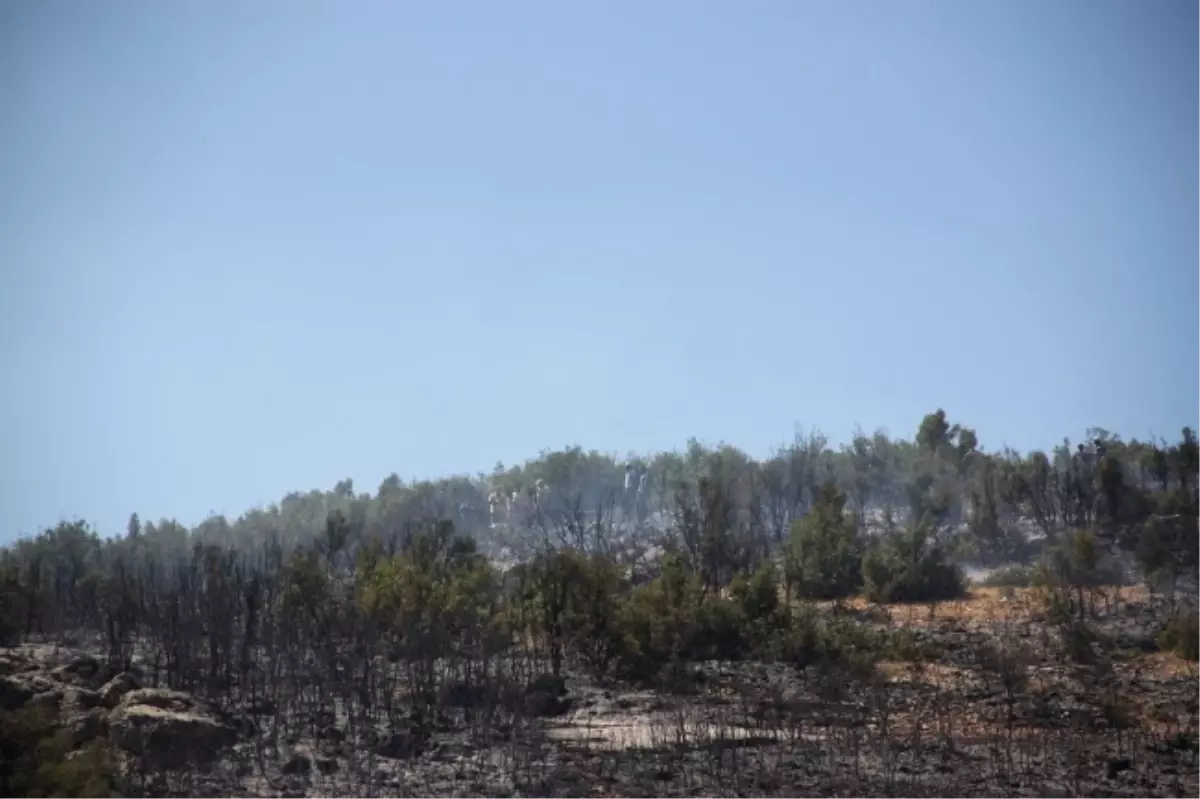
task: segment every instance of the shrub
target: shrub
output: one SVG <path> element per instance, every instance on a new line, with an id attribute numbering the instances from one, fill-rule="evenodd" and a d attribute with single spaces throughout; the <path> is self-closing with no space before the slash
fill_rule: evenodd
<path id="1" fill-rule="evenodd" d="M 836 599 L 856 593 L 861 586 L 862 545 L 854 519 L 844 509 L 846 498 L 831 481 L 823 486 L 820 495 L 808 513 L 793 525 L 787 551 L 786 571 L 789 583 L 800 597 L 811 599 Z"/>
<path id="2" fill-rule="evenodd" d="M 58 727 L 52 714 L 40 708 L 27 708 L 14 712 L 0 711 L 0 796 L 76 796 L 109 797 L 120 795 L 113 759 L 105 741 L 97 741 L 72 753 L 70 733 Z"/>
<path id="3" fill-rule="evenodd" d="M 821 619 L 813 609 L 806 608 L 794 616 L 789 627 L 778 636 L 778 657 L 798 669 L 815 667 L 842 672 L 846 677 L 862 677 L 872 672 L 876 663 L 884 657 L 888 649 L 888 639 L 886 633 L 874 630 L 852 619 L 836 617 Z"/>
<path id="4" fill-rule="evenodd" d="M 687 658 L 697 660 L 737 660 L 746 656 L 752 648 L 746 616 L 736 600 L 717 597 L 707 597 L 698 605 L 696 622 L 685 652 Z"/>
<path id="5" fill-rule="evenodd" d="M 1158 641 L 1161 647 L 1174 653 L 1178 656 L 1193 661 L 1200 661 L 1200 615 L 1196 611 L 1183 616 L 1178 616 L 1166 622 L 1159 634 Z"/>
<path id="6" fill-rule="evenodd" d="M 682 560 L 678 555 L 669 555 L 664 561 L 662 573 L 651 583 L 635 588 L 616 609 L 619 632 L 618 667 L 625 677 L 638 681 L 647 681 L 659 676 L 666 667 L 679 665 L 693 646 L 701 593 L 698 579 L 687 572 Z"/>
<path id="7" fill-rule="evenodd" d="M 953 599 L 965 595 L 965 579 L 961 570 L 947 559 L 939 544 L 929 542 L 926 530 L 919 528 L 885 536 L 867 551 L 863 558 L 862 568 L 867 598 L 876 602 L 917 602 Z"/>
<path id="8" fill-rule="evenodd" d="M 1046 550 L 1044 557 L 1032 573 L 1034 587 L 1038 589 L 1049 618 L 1055 624 L 1066 624 L 1072 615 L 1076 624 L 1084 624 L 1089 606 L 1089 597 L 1094 601 L 1096 590 L 1102 586 L 1122 583 L 1119 566 L 1103 557 L 1096 537 L 1091 531 L 1077 531 Z"/>
<path id="9" fill-rule="evenodd" d="M 665 560 L 662 574 L 650 583 L 636 588 L 615 606 L 614 651 L 618 668 L 624 677 L 644 682 L 661 677 L 665 669 L 675 669 L 687 661 L 710 660 L 737 660 L 756 654 L 769 659 L 777 655 L 777 634 L 788 627 L 788 614 L 779 602 L 779 588 L 774 568 L 766 561 L 753 574 L 739 573 L 734 577 L 727 596 L 705 595 L 697 576 L 688 572 L 681 557 L 671 554 Z"/>
<path id="10" fill-rule="evenodd" d="M 567 614 L 564 625 L 571 649 L 595 674 L 604 675 L 620 646 L 618 611 L 625 586 L 619 567 L 613 560 L 600 556 L 594 556 L 582 562 L 575 575 L 577 580 L 570 589 Z"/>
<path id="11" fill-rule="evenodd" d="M 774 567 L 769 561 L 764 561 L 754 573 L 750 575 L 743 573 L 736 575 L 730 586 L 730 595 L 738 604 L 742 613 L 749 622 L 772 622 L 779 611 L 779 587 Z"/>

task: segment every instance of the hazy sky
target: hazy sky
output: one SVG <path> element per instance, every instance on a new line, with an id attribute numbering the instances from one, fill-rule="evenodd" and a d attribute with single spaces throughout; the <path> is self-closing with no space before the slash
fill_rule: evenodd
<path id="1" fill-rule="evenodd" d="M 760 456 L 802 423 L 844 440 L 857 425 L 909 435 L 936 406 L 977 429 L 985 446 L 1047 447 L 1094 424 L 1131 436 L 1176 433 L 1199 415 L 1197 2 L 1078 1 L 681 2 L 6 2 L 0 3 L 0 329 L 5 387 L 0 404 L 0 539 L 80 515 L 115 533 L 131 511 L 196 523 L 211 510 L 234 515 L 296 489 L 327 488 L 348 475 L 369 491 L 393 470 L 406 478 L 485 470 L 572 443 L 620 453 L 724 439 Z"/>

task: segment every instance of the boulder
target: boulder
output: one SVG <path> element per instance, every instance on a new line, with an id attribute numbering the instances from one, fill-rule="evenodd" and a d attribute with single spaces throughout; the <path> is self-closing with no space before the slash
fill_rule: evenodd
<path id="1" fill-rule="evenodd" d="M 28 663 L 19 653 L 13 652 L 0 652 L 0 676 L 5 676 L 20 673 L 26 670 Z"/>
<path id="2" fill-rule="evenodd" d="M 75 718 L 69 724 L 69 731 L 73 748 L 77 748 L 109 734 L 108 716 L 105 710 L 101 708 L 95 708 Z"/>
<path id="3" fill-rule="evenodd" d="M 26 702 L 25 707 L 40 709 L 52 714 L 57 715 L 63 700 L 63 692 L 59 690 L 55 689 L 49 691 L 38 693 L 33 696 Z"/>
<path id="4" fill-rule="evenodd" d="M 0 677 L 0 710 L 19 710 L 36 697 L 43 694 L 50 694 L 57 691 L 59 686 L 45 677 L 36 673 L 25 672 Z"/>
<path id="5" fill-rule="evenodd" d="M 223 721 L 212 707 L 184 693 L 162 689 L 139 689 L 127 693 L 109 717 L 110 738 L 116 746 L 128 752 L 145 757 L 151 763 L 163 769 L 214 760 L 222 750 L 235 744 L 238 737 L 236 729 Z"/>
<path id="6" fill-rule="evenodd" d="M 90 686 L 97 678 L 102 676 L 102 665 L 93 657 L 84 655 L 75 658 L 53 670 L 52 675 L 55 679 L 71 685 Z"/>
<path id="7" fill-rule="evenodd" d="M 142 688 L 140 681 L 132 673 L 122 672 L 103 685 L 99 691 L 99 698 L 106 708 L 114 708 L 118 705 L 123 697 L 132 692 Z"/>
<path id="8" fill-rule="evenodd" d="M 216 715 L 216 710 L 212 705 L 185 692 L 162 688 L 139 688 L 124 694 L 119 704 L 123 708 L 137 706 L 145 706 L 173 712 L 197 712 Z"/>
<path id="9" fill-rule="evenodd" d="M 83 688 L 68 688 L 63 692 L 61 705 L 63 712 L 68 715 L 82 713 L 101 706 L 102 701 L 99 693 Z"/>

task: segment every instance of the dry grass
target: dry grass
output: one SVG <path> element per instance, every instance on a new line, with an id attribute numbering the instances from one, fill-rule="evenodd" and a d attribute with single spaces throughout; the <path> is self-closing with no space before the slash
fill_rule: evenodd
<path id="1" fill-rule="evenodd" d="M 1200 666 L 1195 662 L 1184 659 L 1171 652 L 1164 651 L 1140 654 L 1128 662 L 1118 664 L 1116 668 L 1119 673 L 1125 673 L 1141 679 L 1164 680 L 1186 679 L 1195 681 L 1200 675 Z"/>
<path id="2" fill-rule="evenodd" d="M 829 609 L 838 606 L 862 613 L 878 614 L 880 622 L 887 622 L 900 627 L 947 623 L 956 623 L 968 626 L 1008 621 L 1032 620 L 1039 616 L 1043 603 L 1038 589 L 971 585 L 966 596 L 959 599 L 935 602 L 875 604 L 860 595 L 839 601 L 822 601 L 814 603 L 818 608 Z M 1101 586 L 1095 592 L 1098 596 L 1105 594 L 1123 604 L 1130 602 L 1145 602 L 1150 598 L 1144 588 L 1128 586 Z"/>
<path id="3" fill-rule="evenodd" d="M 960 599 L 929 603 L 891 603 L 883 605 L 872 603 L 860 595 L 842 601 L 822 601 L 814 603 L 818 608 L 829 609 L 838 606 L 862 613 L 875 614 L 881 623 L 888 623 L 902 627 L 950 622 L 964 623 L 1029 618 L 1039 605 L 1033 589 L 1017 589 L 1006 597 L 1002 589 L 991 587 L 972 587 L 966 596 Z"/>

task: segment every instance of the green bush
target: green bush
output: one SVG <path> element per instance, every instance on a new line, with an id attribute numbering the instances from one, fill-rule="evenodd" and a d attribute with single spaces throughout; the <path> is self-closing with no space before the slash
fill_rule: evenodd
<path id="1" fill-rule="evenodd" d="M 1095 534 L 1090 531 L 1084 530 L 1065 535 L 1059 542 L 1047 548 L 1041 561 L 1032 572 L 1033 584 L 1039 591 L 1049 622 L 1058 625 L 1084 625 L 1096 588 L 1122 582 L 1119 567 L 1103 558 L 1101 547 Z"/>
<path id="2" fill-rule="evenodd" d="M 688 660 L 738 660 L 748 655 L 752 648 L 752 643 L 747 618 L 736 600 L 717 597 L 707 597 L 698 605 L 696 621 L 684 653 Z"/>
<path id="3" fill-rule="evenodd" d="M 848 677 L 860 677 L 869 674 L 888 651 L 888 636 L 882 631 L 877 631 L 850 618 L 834 617 L 822 619 L 812 608 L 805 608 L 796 614 L 787 630 L 778 636 L 778 657 L 800 670 L 811 666 L 840 671 Z"/>
<path id="4" fill-rule="evenodd" d="M 883 603 L 894 602 L 921 602 L 953 599 L 965 595 L 965 579 L 961 569 L 949 561 L 939 545 L 928 540 L 928 534 L 921 528 L 914 529 L 884 536 L 864 554 L 862 567 L 866 595 L 871 601 Z"/>
<path id="5" fill-rule="evenodd" d="M 605 675 L 613 658 L 620 649 L 620 633 L 618 611 L 626 586 L 619 567 L 613 560 L 598 555 L 582 561 L 574 573 L 575 579 L 569 591 L 567 609 L 564 627 L 573 653 L 581 659 L 594 674 Z"/>
<path id="6" fill-rule="evenodd" d="M 98 741 L 72 752 L 70 734 L 58 727 L 52 714 L 41 708 L 26 708 L 14 712 L 0 711 L 0 796 L 15 796 L 71 797 L 76 796 L 105 797 L 119 796 L 115 766 L 106 742 Z"/>
<path id="7" fill-rule="evenodd" d="M 616 655 L 618 669 L 625 677 L 638 681 L 648 681 L 659 677 L 665 668 L 677 666 L 689 656 L 693 643 L 702 592 L 697 577 L 688 573 L 682 559 L 676 555 L 669 555 L 664 561 L 661 575 L 647 585 L 637 587 L 621 602 L 616 612 L 620 643 Z"/>
<path id="8" fill-rule="evenodd" d="M 1159 647 L 1174 653 L 1178 656 L 1193 661 L 1200 661 L 1200 614 L 1192 612 L 1188 614 L 1171 619 L 1164 625 L 1158 637 Z"/>
<path id="9" fill-rule="evenodd" d="M 857 593 L 861 586 L 861 568 L 863 549 L 855 521 L 844 509 L 846 498 L 830 481 L 824 485 L 817 500 L 805 516 L 793 525 L 786 555 L 786 572 L 789 583 L 799 597 L 811 599 L 836 599 Z"/>
<path id="10" fill-rule="evenodd" d="M 678 667 L 687 661 L 720 660 L 739 660 L 757 654 L 765 658 L 774 657 L 777 632 L 787 629 L 788 617 L 779 600 L 779 588 L 774 568 L 766 561 L 752 574 L 739 573 L 734 577 L 727 596 L 704 594 L 698 577 L 689 573 L 681 558 L 671 555 L 665 562 L 662 574 L 649 584 L 633 589 L 615 608 L 615 658 L 618 669 L 625 677 L 643 682 L 663 676 L 664 669 Z"/>
<path id="11" fill-rule="evenodd" d="M 730 584 L 730 595 L 740 607 L 742 613 L 748 622 L 772 622 L 780 610 L 779 587 L 774 566 L 768 561 L 764 561 L 753 574 L 738 573 Z"/>

